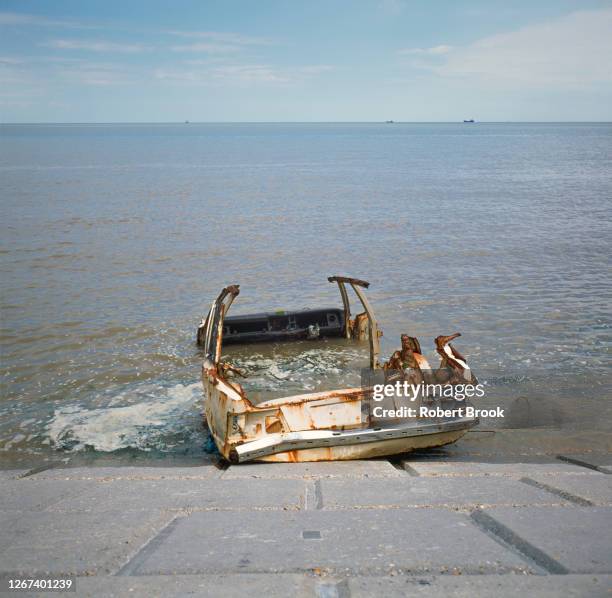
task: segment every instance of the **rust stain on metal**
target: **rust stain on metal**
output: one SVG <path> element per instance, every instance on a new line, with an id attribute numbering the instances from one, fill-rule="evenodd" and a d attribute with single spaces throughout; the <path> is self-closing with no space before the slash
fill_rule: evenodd
<path id="1" fill-rule="evenodd" d="M 283 430 L 283 426 L 280 420 L 277 416 L 265 416 L 265 423 L 266 433 L 271 434 L 280 432 Z"/>
<path id="2" fill-rule="evenodd" d="M 197 339 L 205 354 L 202 375 L 205 398 L 206 422 L 221 454 L 233 463 L 251 460 L 294 462 L 376 457 L 453 442 L 463 435 L 477 420 L 453 427 L 437 427 L 426 434 L 421 429 L 408 432 L 402 430 L 384 431 L 370 414 L 371 388 L 350 388 L 292 396 L 252 404 L 236 377 L 245 375 L 230 363 L 221 359 L 225 317 L 232 303 L 240 291 L 238 285 L 229 285 L 222 290 L 198 328 Z M 420 343 L 414 337 L 402 336 L 402 346 L 383 367 L 379 362 L 381 331 L 364 291 L 370 283 L 355 278 L 332 276 L 328 280 L 338 285 L 343 305 L 344 321 L 335 325 L 337 333 L 355 341 L 369 341 L 370 366 L 373 371 L 383 368 L 386 373 L 393 368 L 403 369 L 408 366 L 425 375 L 431 369 L 421 352 Z M 451 369 L 456 377 L 467 381 L 471 375 L 466 359 L 449 343 L 460 335 L 436 337 L 436 347 L 444 366 Z M 364 310 L 352 316 L 346 287 L 351 288 Z"/>

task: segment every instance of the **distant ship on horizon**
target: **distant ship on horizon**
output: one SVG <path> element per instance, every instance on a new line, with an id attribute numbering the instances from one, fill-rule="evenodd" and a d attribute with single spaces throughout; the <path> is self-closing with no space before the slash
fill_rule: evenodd
<path id="1" fill-rule="evenodd" d="M 466 123 L 475 123 L 475 120 L 473 119 L 464 119 L 463 122 Z"/>

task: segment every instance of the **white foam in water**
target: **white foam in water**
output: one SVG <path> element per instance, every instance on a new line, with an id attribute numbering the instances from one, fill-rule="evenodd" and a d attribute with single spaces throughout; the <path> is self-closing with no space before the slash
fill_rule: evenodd
<path id="1" fill-rule="evenodd" d="M 313 390 L 325 380 L 334 386 L 338 385 L 343 386 L 345 382 L 359 385 L 359 370 L 355 365 L 364 359 L 365 354 L 358 350 L 342 348 L 344 349 L 310 349 L 294 355 L 275 355 L 273 359 L 265 357 L 260 354 L 250 355 L 247 359 L 236 355 L 232 359 L 233 363 L 247 374 L 247 378 L 239 381 L 247 391 L 286 391 L 287 393 Z"/>
<path id="2" fill-rule="evenodd" d="M 158 388 L 156 393 L 145 400 L 122 406 L 108 406 L 92 409 L 79 405 L 59 407 L 47 427 L 47 432 L 51 442 L 55 447 L 75 451 L 90 447 L 99 451 L 109 452 L 121 449 L 132 448 L 144 450 L 158 449 L 167 450 L 174 446 L 170 439 L 175 435 L 179 435 L 184 443 L 185 438 L 197 430 L 193 417 L 195 409 L 200 406 L 203 397 L 200 382 L 188 385 L 177 385 L 166 389 Z M 116 398 L 112 401 L 114 405 L 118 402 Z M 127 391 L 119 396 L 127 395 Z"/>
<path id="3" fill-rule="evenodd" d="M 63 450 L 76 451 L 90 449 L 105 452 L 127 449 L 170 451 L 187 447 L 202 437 L 201 416 L 203 398 L 201 382 L 187 385 L 178 384 L 171 387 L 161 387 L 156 384 L 144 383 L 103 394 L 85 402 L 58 405 L 45 429 L 46 437 L 43 442 Z M 358 370 L 347 367 L 350 362 L 363 357 L 362 353 L 353 349 L 333 350 L 310 349 L 295 355 L 275 355 L 273 360 L 257 353 L 244 359 L 235 358 L 234 363 L 248 373 L 248 378 L 239 380 L 248 390 L 297 392 L 313 389 L 329 376 L 351 377 L 359 383 Z M 343 386 L 339 380 L 334 380 L 335 385 Z"/>

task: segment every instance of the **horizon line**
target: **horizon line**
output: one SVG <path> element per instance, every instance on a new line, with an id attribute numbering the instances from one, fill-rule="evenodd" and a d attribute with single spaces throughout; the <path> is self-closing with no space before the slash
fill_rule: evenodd
<path id="1" fill-rule="evenodd" d="M 0 126 L 7 125 L 146 125 L 211 124 L 611 124 L 612 120 L 505 120 L 495 121 L 479 120 L 469 121 L 463 120 L 415 121 L 389 120 L 335 121 L 331 120 L 313 121 L 264 121 L 224 121 L 201 121 L 182 120 L 178 121 L 28 121 L 0 122 Z"/>

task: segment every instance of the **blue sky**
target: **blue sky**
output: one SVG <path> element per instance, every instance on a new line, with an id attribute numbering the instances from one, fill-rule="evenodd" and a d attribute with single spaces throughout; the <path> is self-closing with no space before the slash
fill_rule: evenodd
<path id="1" fill-rule="evenodd" d="M 5 122 L 139 122 L 216 121 L 455 121 L 470 117 L 485 121 L 612 120 L 612 1 L 566 0 L 536 1 L 354 0 L 253 1 L 159 0 L 53 0 L 0 0 L 0 121 Z"/>

